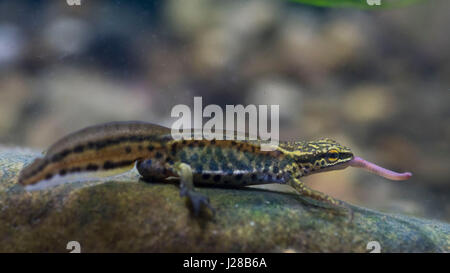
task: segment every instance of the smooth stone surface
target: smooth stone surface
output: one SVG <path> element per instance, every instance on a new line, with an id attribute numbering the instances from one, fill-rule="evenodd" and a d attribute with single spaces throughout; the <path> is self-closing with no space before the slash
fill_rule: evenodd
<path id="1" fill-rule="evenodd" d="M 18 171 L 39 154 L 30 150 L 0 147 L 0 252 L 68 252 L 65 247 L 69 241 L 80 241 L 82 252 L 370 252 L 366 248 L 369 241 L 379 241 L 382 252 L 450 252 L 450 226 L 445 223 L 396 215 L 390 215 L 354 206 L 354 220 L 350 222 L 345 214 L 315 206 L 286 187 L 266 186 L 262 189 L 250 188 L 246 189 L 200 188 L 199 191 L 208 196 L 217 213 L 212 220 L 207 213 L 201 218 L 194 218 L 188 209 L 186 200 L 180 197 L 176 182 L 162 183 L 150 183 L 139 180 L 139 176 L 134 170 L 117 177 L 82 183 L 70 183 L 42 191 L 27 192 L 16 182 Z"/>

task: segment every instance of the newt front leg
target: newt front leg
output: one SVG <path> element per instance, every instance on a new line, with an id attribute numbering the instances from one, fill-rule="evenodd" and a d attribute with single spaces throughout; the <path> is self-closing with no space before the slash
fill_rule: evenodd
<path id="1" fill-rule="evenodd" d="M 312 199 L 320 202 L 332 205 L 332 207 L 336 207 L 336 206 L 344 209 L 348 212 L 350 221 L 354 220 L 353 219 L 353 210 L 347 205 L 343 202 L 339 200 L 333 198 L 321 192 L 312 189 L 308 187 L 303 183 L 299 180 L 295 178 L 291 178 L 288 184 L 292 187 L 301 195 Z"/>

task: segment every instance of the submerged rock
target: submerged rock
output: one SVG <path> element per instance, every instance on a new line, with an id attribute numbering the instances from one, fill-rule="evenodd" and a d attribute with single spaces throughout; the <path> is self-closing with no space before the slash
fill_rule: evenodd
<path id="1" fill-rule="evenodd" d="M 69 252 L 66 248 L 68 241 L 79 241 L 82 252 L 368 252 L 367 246 L 370 241 L 378 241 L 382 252 L 450 252 L 450 225 L 440 222 L 387 214 L 352 206 L 355 218 L 350 223 L 348 216 L 331 209 L 317 207 L 310 201 L 285 188 L 266 186 L 262 188 L 233 189 L 211 188 L 200 188 L 199 191 L 208 196 L 216 210 L 215 218 L 205 214 L 200 218 L 194 218 L 187 206 L 185 199 L 179 197 L 178 186 L 174 183 L 150 183 L 141 181 L 138 174 L 133 171 L 112 179 L 82 183 L 69 183 L 42 191 L 26 192 L 16 181 L 18 173 L 23 166 L 31 161 L 37 154 L 27 150 L 0 148 L 0 252 Z"/>

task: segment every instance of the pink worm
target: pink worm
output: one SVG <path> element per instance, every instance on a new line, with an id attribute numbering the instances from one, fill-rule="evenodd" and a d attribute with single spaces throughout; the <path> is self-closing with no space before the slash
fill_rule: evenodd
<path id="1" fill-rule="evenodd" d="M 402 173 L 398 173 L 381 167 L 373 163 L 367 161 L 359 157 L 355 157 L 350 161 L 349 162 L 349 166 L 362 168 L 367 170 L 371 172 L 384 177 L 391 180 L 397 180 L 397 181 L 409 179 L 412 175 L 412 173 L 408 172 Z"/>

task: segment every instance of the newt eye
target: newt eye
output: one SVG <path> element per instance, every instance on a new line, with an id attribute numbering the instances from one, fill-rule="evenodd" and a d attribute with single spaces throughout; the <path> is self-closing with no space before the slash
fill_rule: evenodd
<path id="1" fill-rule="evenodd" d="M 339 157 L 339 152 L 337 150 L 333 149 L 327 152 L 327 158 L 329 162 L 335 162 Z"/>

